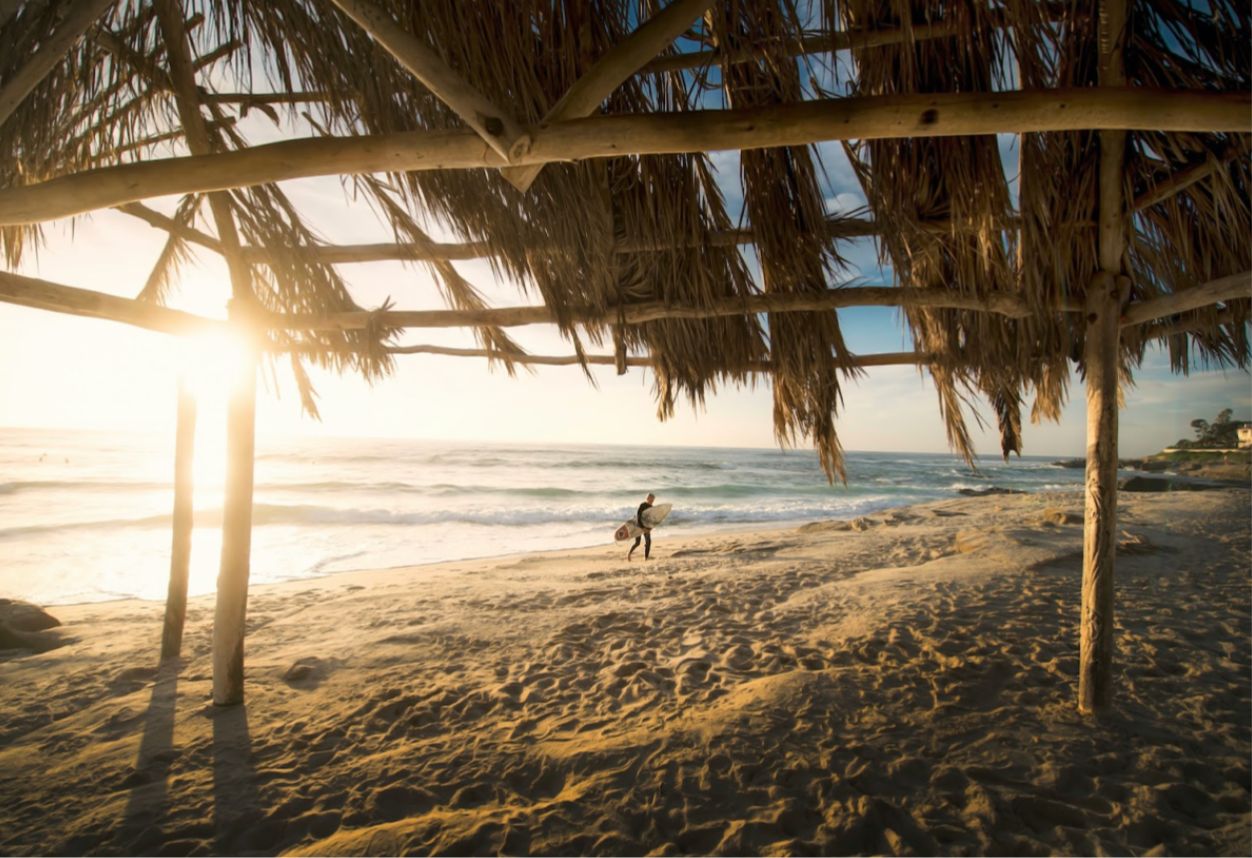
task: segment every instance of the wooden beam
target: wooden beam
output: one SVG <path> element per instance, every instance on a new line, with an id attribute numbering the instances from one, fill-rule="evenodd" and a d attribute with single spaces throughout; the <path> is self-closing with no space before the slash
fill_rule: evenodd
<path id="1" fill-rule="evenodd" d="M 54 32 L 42 43 L 33 56 L 0 89 L 0 125 L 4 124 L 24 100 L 64 58 L 78 40 L 116 0 L 76 0 L 69 8 Z"/>
<path id="2" fill-rule="evenodd" d="M 544 116 L 543 123 L 548 124 L 589 116 L 623 83 L 679 36 L 713 4 L 714 0 L 675 0 L 641 25 L 628 37 L 605 54 L 581 77 L 570 88 Z M 527 191 L 543 167 L 542 163 L 523 167 L 513 167 L 502 170 L 502 175 L 519 190 Z"/>
<path id="3" fill-rule="evenodd" d="M 1085 129 L 1145 128 L 1184 131 L 1252 131 L 1252 94 L 1161 91 L 1132 88 L 1078 89 L 1010 92 L 901 95 L 815 100 L 795 104 L 735 110 L 705 110 L 670 114 L 590 117 L 537 129 L 531 148 L 517 160 L 522 164 L 627 156 L 800 145 L 826 140 L 940 136 Z M 311 138 L 273 143 L 238 151 L 100 168 L 0 192 L 0 226 L 35 223 L 153 197 L 232 188 L 323 175 L 504 167 L 506 162 L 467 132 L 440 131 L 339 138 Z"/>
<path id="4" fill-rule="evenodd" d="M 506 163 L 514 160 L 529 145 L 529 136 L 508 114 L 495 105 L 454 71 L 441 57 L 412 34 L 402 28 L 371 0 L 330 0 L 363 29 L 438 98 L 466 122 Z"/>
<path id="5" fill-rule="evenodd" d="M 1105 710 L 1112 700 L 1114 629 L 1114 576 L 1116 555 L 1119 374 L 1121 306 L 1130 284 L 1123 272 L 1131 218 L 1124 195 L 1126 135 L 1122 130 L 1105 130 L 1099 134 L 1098 231 L 1098 270 L 1087 290 L 1084 350 L 1087 407 L 1084 540 L 1081 593 L 1078 710 L 1085 715 Z M 1127 25 L 1127 0 L 1098 0 L 1099 85 L 1122 87 L 1126 81 L 1124 54 Z"/>
<path id="6" fill-rule="evenodd" d="M 0 302 L 8 303 L 72 315 L 110 320 L 168 334 L 190 335 L 223 330 L 224 323 L 150 303 L 68 286 L 7 272 L 0 272 Z"/>
<path id="7" fill-rule="evenodd" d="M 484 349 L 451 347 L 419 344 L 413 345 L 385 347 L 384 352 L 396 355 L 411 355 L 418 354 L 442 356 L 507 359 L 520 365 L 566 366 L 578 366 L 584 361 L 589 365 L 617 366 L 618 360 L 617 355 L 585 355 L 582 361 L 577 355 L 563 355 L 559 356 L 505 353 Z M 850 365 L 858 368 L 903 365 L 921 365 L 933 361 L 932 356 L 910 352 L 897 352 L 854 356 Z M 773 364 L 768 361 L 756 361 L 741 367 L 746 371 L 765 373 L 773 372 Z M 628 367 L 653 367 L 657 363 L 652 357 L 626 357 L 625 362 Z M 323 353 L 324 349 L 295 348 L 298 353 Z"/>
<path id="8" fill-rule="evenodd" d="M 278 93 L 207 93 L 202 100 L 207 104 L 239 104 L 249 106 L 283 104 L 296 104 L 319 103 L 328 101 L 329 97 L 326 93 L 318 92 L 282 92 Z"/>
<path id="9" fill-rule="evenodd" d="M 1157 319 L 1235 299 L 1252 297 L 1252 271 L 1246 271 L 1210 281 L 1191 289 L 1132 304 L 1121 315 L 1121 327 L 1134 326 Z"/>
<path id="10" fill-rule="evenodd" d="M 899 306 L 955 308 L 996 313 L 1014 318 L 1025 318 L 1031 314 L 1027 305 L 1016 296 L 1005 293 L 982 297 L 939 290 L 890 287 L 833 288 L 823 293 L 774 293 L 721 299 L 700 307 L 669 305 L 660 301 L 599 309 L 569 309 L 565 317 L 574 323 L 639 324 L 654 321 L 682 319 L 702 319 L 772 312 L 815 312 L 855 306 Z M 388 328 L 426 327 L 433 328 L 491 325 L 506 327 L 557 323 L 557 315 L 546 306 L 520 306 L 478 310 L 360 311 L 316 315 L 274 314 L 258 318 L 258 324 L 273 330 L 361 330 L 373 325 Z"/>

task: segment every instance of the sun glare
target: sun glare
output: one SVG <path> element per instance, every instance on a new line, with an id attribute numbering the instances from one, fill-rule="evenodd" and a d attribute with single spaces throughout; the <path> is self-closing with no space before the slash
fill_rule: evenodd
<path id="1" fill-rule="evenodd" d="M 230 329 L 224 328 L 182 339 L 180 346 L 180 372 L 184 382 L 189 386 L 202 406 L 210 399 L 226 400 L 238 389 L 255 366 L 254 353 L 245 338 Z"/>
<path id="2" fill-rule="evenodd" d="M 197 510 L 220 509 L 225 470 L 226 418 L 230 397 L 241 388 L 249 372 L 255 372 L 255 353 L 244 337 L 224 328 L 219 330 L 183 339 L 179 344 L 178 369 L 181 383 L 186 385 L 196 400 L 196 446 L 194 470 L 195 502 Z"/>

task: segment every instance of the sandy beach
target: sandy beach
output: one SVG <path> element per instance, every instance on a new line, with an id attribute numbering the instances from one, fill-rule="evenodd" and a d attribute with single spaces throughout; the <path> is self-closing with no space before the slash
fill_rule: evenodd
<path id="1" fill-rule="evenodd" d="M 1077 492 L 962 498 L 771 532 L 689 538 L 679 530 L 658 530 L 654 559 L 628 564 L 619 546 L 349 574 L 255 588 L 249 606 L 246 706 L 218 709 L 209 704 L 211 597 L 192 600 L 182 663 L 157 667 L 162 604 L 121 602 L 55 608 L 65 646 L 41 654 L 9 653 L 0 663 L 0 852 L 47 854 L 525 854 L 729 854 L 914 853 L 1247 854 L 1252 851 L 1252 583 L 1247 489 L 1121 495 L 1119 527 L 1116 704 L 1097 722 L 1075 713 L 1082 500 Z"/>

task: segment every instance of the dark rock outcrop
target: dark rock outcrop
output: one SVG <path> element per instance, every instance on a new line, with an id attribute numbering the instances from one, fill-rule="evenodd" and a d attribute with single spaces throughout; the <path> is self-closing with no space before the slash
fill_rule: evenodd
<path id="1" fill-rule="evenodd" d="M 966 488 L 958 489 L 958 493 L 962 495 L 976 497 L 992 495 L 1025 494 L 1024 491 L 992 486 L 985 489 L 972 489 Z"/>
<path id="2" fill-rule="evenodd" d="M 24 601 L 0 598 L 0 622 L 13 630 L 27 632 L 37 632 L 56 627 L 61 625 L 60 621 L 36 605 Z"/>
<path id="3" fill-rule="evenodd" d="M 36 605 L 23 601 L 0 598 L 0 650 L 32 650 L 36 652 L 44 652 L 65 645 L 66 641 L 58 634 L 46 631 L 61 625 L 60 621 Z"/>
<path id="4" fill-rule="evenodd" d="M 1229 488 L 1229 484 L 1179 477 L 1161 477 L 1135 476 L 1121 480 L 1118 485 L 1119 490 L 1130 492 L 1198 491 Z"/>

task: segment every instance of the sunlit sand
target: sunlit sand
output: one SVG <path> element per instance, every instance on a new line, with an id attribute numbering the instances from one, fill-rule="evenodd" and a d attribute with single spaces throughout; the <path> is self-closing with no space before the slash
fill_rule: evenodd
<path id="1" fill-rule="evenodd" d="M 246 706 L 222 709 L 209 705 L 212 599 L 192 599 L 182 664 L 156 669 L 161 605 L 133 602 L 56 609 L 66 647 L 2 662 L 0 848 L 7 852 L 442 854 L 1068 853 L 1245 854 L 1249 851 L 1249 495 L 1235 490 L 1123 496 L 1119 513 L 1117 688 L 1112 712 L 1093 723 L 1075 712 L 1081 497 L 1075 493 L 966 498 L 782 531 L 683 540 L 681 532 L 658 530 L 653 561 L 627 564 L 619 547 L 359 573 L 257 588 L 250 603 Z"/>

